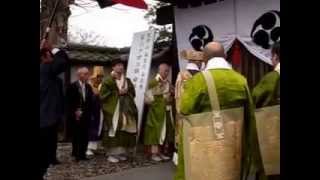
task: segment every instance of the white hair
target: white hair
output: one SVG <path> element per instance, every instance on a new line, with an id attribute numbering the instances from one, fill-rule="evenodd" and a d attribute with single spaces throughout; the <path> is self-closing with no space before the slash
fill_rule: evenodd
<path id="1" fill-rule="evenodd" d="M 80 74 L 81 73 L 85 73 L 89 72 L 88 68 L 86 67 L 81 67 L 77 69 L 77 73 Z"/>

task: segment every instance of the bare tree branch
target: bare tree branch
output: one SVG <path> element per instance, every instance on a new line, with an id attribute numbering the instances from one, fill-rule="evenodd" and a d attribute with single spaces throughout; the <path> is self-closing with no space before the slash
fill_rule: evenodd
<path id="1" fill-rule="evenodd" d="M 168 41 L 172 39 L 172 29 L 169 27 L 173 26 L 171 25 L 160 26 L 156 24 L 156 13 L 157 9 L 163 7 L 171 4 L 162 2 L 159 1 L 155 1 L 155 4 L 150 4 L 148 12 L 145 14 L 144 18 L 148 21 L 149 29 L 155 30 L 157 35 L 156 38 L 156 42 L 163 41 Z"/>
<path id="2" fill-rule="evenodd" d="M 88 10 L 91 8 L 96 8 L 98 7 L 98 3 L 96 1 L 88 0 L 78 0 L 73 3 L 76 7 L 77 7 L 81 8 L 87 12 L 85 13 L 87 13 L 91 12 Z"/>
<path id="3" fill-rule="evenodd" d="M 77 29 L 73 32 L 69 32 L 68 34 L 70 42 L 82 44 L 92 45 L 99 46 L 105 46 L 106 42 L 105 38 L 99 34 L 93 31 L 91 31 L 89 32 L 83 29 Z"/>

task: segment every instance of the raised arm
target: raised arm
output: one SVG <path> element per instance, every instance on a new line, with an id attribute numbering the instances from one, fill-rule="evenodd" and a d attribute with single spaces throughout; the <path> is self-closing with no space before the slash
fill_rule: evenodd
<path id="1" fill-rule="evenodd" d="M 64 72 L 65 72 L 67 65 L 68 60 L 69 60 L 68 56 L 64 50 L 59 50 L 61 49 L 54 48 L 52 51 L 53 57 L 53 61 L 51 65 L 50 63 L 50 71 L 53 76 L 56 76 Z"/>
<path id="2" fill-rule="evenodd" d="M 107 99 L 111 94 L 111 88 L 109 84 L 110 84 L 110 80 L 108 76 L 108 78 L 102 82 L 100 90 L 100 99 L 103 101 Z"/>
<path id="3" fill-rule="evenodd" d="M 180 110 L 181 114 L 186 115 L 195 114 L 193 113 L 198 113 L 200 106 L 201 97 L 204 95 L 205 91 L 203 84 L 205 84 L 205 81 L 203 76 L 201 75 L 203 74 L 198 74 L 194 76 L 189 80 L 184 83 L 184 89 L 181 95 L 180 106 Z"/>

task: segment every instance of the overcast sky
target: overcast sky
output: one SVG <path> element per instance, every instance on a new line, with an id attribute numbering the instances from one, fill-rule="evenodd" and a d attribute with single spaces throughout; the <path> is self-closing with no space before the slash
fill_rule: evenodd
<path id="1" fill-rule="evenodd" d="M 85 9 L 72 5 L 70 6 L 72 14 L 69 19 L 69 35 L 71 32 L 72 35 L 69 41 L 75 42 L 79 42 L 79 30 L 84 30 L 88 32 L 94 32 L 96 37 L 98 33 L 101 39 L 102 37 L 105 44 L 105 46 L 114 47 L 119 47 L 130 46 L 131 44 L 133 33 L 146 30 L 148 29 L 148 24 L 144 17 L 147 11 L 118 4 L 108 8 L 100 9 L 98 5 L 94 3 L 90 0 L 81 0 L 81 2 L 90 2 L 90 7 Z M 144 0 L 148 3 L 152 3 L 154 0 Z"/>

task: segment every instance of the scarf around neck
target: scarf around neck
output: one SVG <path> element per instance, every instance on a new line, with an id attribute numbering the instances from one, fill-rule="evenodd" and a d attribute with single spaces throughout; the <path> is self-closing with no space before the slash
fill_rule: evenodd
<path id="1" fill-rule="evenodd" d="M 278 72 L 280 76 L 280 62 L 275 66 L 274 71 Z"/>
<path id="2" fill-rule="evenodd" d="M 223 58 L 221 57 L 214 57 L 216 58 L 211 58 L 208 62 L 206 66 L 205 70 L 216 69 L 232 69 L 231 65 Z"/>
<path id="3" fill-rule="evenodd" d="M 121 79 L 115 79 L 118 90 L 126 90 L 127 88 L 127 84 L 124 74 L 122 74 L 120 78 Z M 115 76 L 112 76 L 116 73 L 113 71 L 111 73 L 112 78 L 113 77 Z"/>

